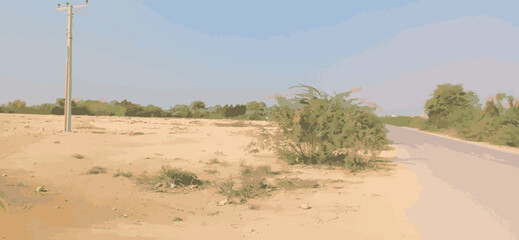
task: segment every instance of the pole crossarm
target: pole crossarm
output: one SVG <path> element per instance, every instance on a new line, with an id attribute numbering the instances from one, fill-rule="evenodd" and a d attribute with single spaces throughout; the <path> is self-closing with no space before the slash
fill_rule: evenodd
<path id="1" fill-rule="evenodd" d="M 87 7 L 89 5 L 79 5 L 77 6 L 72 6 L 73 9 L 77 9 L 78 10 L 73 13 L 76 13 L 83 8 Z M 64 11 L 67 10 L 68 12 L 69 7 L 59 7 L 56 9 L 60 11 Z"/>

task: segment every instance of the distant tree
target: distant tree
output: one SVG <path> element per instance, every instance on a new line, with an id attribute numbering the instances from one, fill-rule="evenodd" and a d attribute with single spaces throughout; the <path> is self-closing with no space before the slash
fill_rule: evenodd
<path id="1" fill-rule="evenodd" d="M 15 101 L 8 102 L 7 106 L 8 112 L 13 113 L 21 113 L 26 107 L 26 102 L 22 100 L 13 100 Z"/>
<path id="2" fill-rule="evenodd" d="M 184 118 L 192 117 L 192 114 L 189 107 L 187 105 L 181 104 L 177 104 L 170 110 L 173 117 Z"/>
<path id="3" fill-rule="evenodd" d="M 266 104 L 263 102 L 252 101 L 246 104 L 247 111 L 246 109 L 246 115 L 249 120 L 261 120 L 265 119 L 266 115 Z"/>
<path id="4" fill-rule="evenodd" d="M 65 99 L 63 98 L 60 98 L 56 99 L 56 105 L 59 106 L 64 107 L 65 105 Z"/>
<path id="5" fill-rule="evenodd" d="M 204 102 L 203 101 L 195 100 L 197 101 L 193 101 L 190 105 L 190 109 L 194 111 L 198 111 L 206 108 L 206 106 Z"/>
<path id="6" fill-rule="evenodd" d="M 232 105 L 225 105 L 221 110 L 223 114 L 224 117 L 228 117 L 230 118 L 239 116 L 245 114 L 247 110 L 246 106 L 238 104 L 234 106 Z"/>
<path id="7" fill-rule="evenodd" d="M 262 110 L 266 108 L 266 104 L 263 102 L 251 101 L 246 104 L 247 111 L 254 110 Z"/>
<path id="8" fill-rule="evenodd" d="M 441 83 L 433 93 L 432 98 L 427 101 L 425 105 L 425 111 L 428 116 L 428 124 L 437 128 L 448 128 L 453 127 L 460 130 L 469 126 L 471 121 L 475 119 L 479 106 L 479 100 L 477 96 L 473 91 L 465 92 L 462 85 L 442 84 Z"/>
<path id="9" fill-rule="evenodd" d="M 78 105 L 78 103 L 74 101 L 71 101 L 71 114 L 74 115 L 93 115 L 93 114 L 86 106 Z M 54 115 L 63 115 L 64 111 L 65 99 L 61 98 L 57 98 L 55 106 L 51 109 L 50 113 Z"/>

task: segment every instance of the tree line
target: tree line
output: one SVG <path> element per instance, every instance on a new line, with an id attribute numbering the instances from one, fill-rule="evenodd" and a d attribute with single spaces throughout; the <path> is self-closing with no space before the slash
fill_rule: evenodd
<path id="1" fill-rule="evenodd" d="M 451 131 L 455 132 L 457 136 L 468 140 L 489 142 L 500 145 L 506 145 L 515 147 L 519 147 L 519 102 L 514 96 L 503 93 L 499 93 L 489 98 L 484 104 L 480 104 L 480 98 L 472 91 L 466 91 L 461 84 L 457 85 L 449 84 L 440 84 L 433 92 L 430 99 L 425 103 L 424 110 L 428 118 L 424 119 L 419 117 L 405 117 L 385 118 L 384 121 L 390 124 L 414 127 L 432 131 Z"/>
<path id="2" fill-rule="evenodd" d="M 72 101 L 71 107 L 73 115 L 106 116 L 156 117 L 196 118 L 220 119 L 224 118 L 235 119 L 258 120 L 265 120 L 268 114 L 273 111 L 273 107 L 268 107 L 264 102 L 252 101 L 245 104 L 227 104 L 223 106 L 219 105 L 209 107 L 202 101 L 197 100 L 188 105 L 182 104 L 178 104 L 172 107 L 168 111 L 157 106 L 151 105 L 143 106 L 127 100 L 106 102 L 95 100 L 87 100 L 85 101 Z M 27 106 L 25 101 L 21 100 L 16 100 L 0 105 L 0 113 L 44 114 L 63 115 L 64 111 L 65 99 L 59 97 L 54 104 L 48 103 L 39 105 Z"/>

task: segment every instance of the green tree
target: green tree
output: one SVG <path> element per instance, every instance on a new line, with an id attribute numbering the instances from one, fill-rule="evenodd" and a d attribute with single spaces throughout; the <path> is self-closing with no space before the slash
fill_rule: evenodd
<path id="1" fill-rule="evenodd" d="M 227 105 L 223 106 L 220 110 L 221 111 L 223 116 L 228 118 L 232 118 L 240 116 L 245 114 L 247 110 L 246 106 L 238 104 L 234 106 L 232 105 Z"/>
<path id="2" fill-rule="evenodd" d="M 291 100 L 280 96 L 276 99 L 279 105 L 271 117 L 277 123 L 283 134 L 283 140 L 275 143 L 275 148 L 280 157 L 291 163 L 316 164 L 344 164 L 355 169 L 365 167 L 372 163 L 376 155 L 388 142 L 383 122 L 374 114 L 374 108 L 355 103 L 356 99 L 349 99 L 350 91 L 331 96 L 310 86 L 301 85 L 296 88 L 302 88 L 305 92 L 297 94 Z"/>
<path id="3" fill-rule="evenodd" d="M 249 120 L 261 120 L 265 119 L 266 115 L 266 104 L 263 102 L 251 101 L 246 104 L 246 112 L 245 114 Z"/>
<path id="4" fill-rule="evenodd" d="M 173 117 L 184 118 L 192 117 L 192 113 L 187 105 L 181 104 L 177 104 L 170 110 Z"/>
<path id="5" fill-rule="evenodd" d="M 190 105 L 190 109 L 194 111 L 198 111 L 206 108 L 206 106 L 204 102 L 203 101 L 195 100 L 197 101 L 193 101 Z"/>
<path id="6" fill-rule="evenodd" d="M 7 106 L 8 112 L 13 113 L 19 113 L 23 112 L 23 111 L 26 107 L 26 102 L 22 100 L 13 100 L 15 101 L 8 102 Z"/>
<path id="7" fill-rule="evenodd" d="M 428 116 L 428 124 L 435 128 L 449 128 L 453 127 L 461 131 L 469 126 L 471 121 L 475 120 L 479 107 L 479 100 L 477 96 L 473 91 L 465 92 L 462 85 L 442 84 L 437 86 L 437 89 L 432 93 L 432 98 L 427 101 L 425 105 L 425 111 Z"/>

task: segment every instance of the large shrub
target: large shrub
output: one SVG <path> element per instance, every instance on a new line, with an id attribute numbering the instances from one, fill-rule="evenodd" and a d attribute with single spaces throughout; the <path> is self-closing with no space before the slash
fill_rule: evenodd
<path id="1" fill-rule="evenodd" d="M 479 110 L 479 100 L 477 96 L 473 91 L 465 92 L 462 85 L 442 84 L 437 86 L 437 89 L 432 93 L 432 98 L 427 101 L 425 105 L 425 111 L 428 116 L 428 124 L 433 128 L 447 129 L 448 128 L 455 128 L 460 131 L 462 131 L 468 127 L 472 121 L 476 119 L 478 108 Z"/>
<path id="2" fill-rule="evenodd" d="M 356 103 L 354 99 L 349 99 L 350 92 L 342 93 L 331 96 L 310 86 L 302 85 L 295 87 L 305 90 L 289 99 L 282 97 L 277 97 L 278 106 L 271 118 L 278 124 L 282 134 L 282 139 L 275 144 L 275 149 L 280 157 L 285 159 L 292 164 L 302 163 L 307 164 L 343 164 L 354 168 L 366 166 L 387 143 L 386 132 L 382 122 L 374 113 L 373 108 Z"/>

